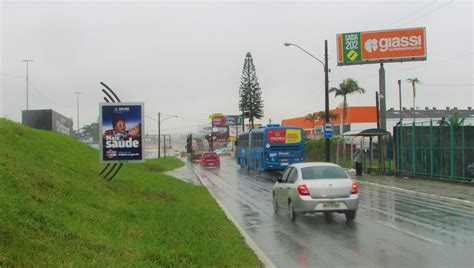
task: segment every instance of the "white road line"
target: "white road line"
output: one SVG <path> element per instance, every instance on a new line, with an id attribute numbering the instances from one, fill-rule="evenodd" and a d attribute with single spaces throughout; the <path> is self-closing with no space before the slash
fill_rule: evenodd
<path id="1" fill-rule="evenodd" d="M 243 237 L 248 246 L 254 251 L 261 262 L 267 267 L 272 268 L 276 266 L 251 237 L 246 232 L 240 225 L 230 212 L 215 195 L 206 182 L 202 180 L 201 176 L 192 166 L 191 169 L 200 181 L 202 185 L 204 185 L 208 190 L 210 194 L 221 208 L 224 212 L 229 220 L 234 223 L 234 224 L 239 231 Z"/>
<path id="2" fill-rule="evenodd" d="M 436 244 L 442 244 L 442 242 L 437 240 L 425 237 L 420 236 L 412 232 L 405 230 L 402 229 L 390 223 L 378 220 L 376 222 L 385 226 L 401 232 L 419 239 L 428 242 Z"/>

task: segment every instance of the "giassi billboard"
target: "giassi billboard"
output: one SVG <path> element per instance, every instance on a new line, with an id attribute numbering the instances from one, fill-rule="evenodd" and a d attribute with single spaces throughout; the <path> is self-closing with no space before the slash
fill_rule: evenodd
<path id="1" fill-rule="evenodd" d="M 346 65 L 365 64 L 385 62 L 421 61 L 427 59 L 426 36 L 426 29 L 423 27 L 419 28 L 400 29 L 376 31 L 348 33 L 337 34 L 338 66 Z"/>

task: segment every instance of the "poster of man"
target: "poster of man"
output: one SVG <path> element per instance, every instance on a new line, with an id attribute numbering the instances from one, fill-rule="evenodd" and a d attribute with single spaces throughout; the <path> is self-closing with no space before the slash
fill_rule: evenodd
<path id="1" fill-rule="evenodd" d="M 144 161 L 143 144 L 143 135 L 144 127 L 143 123 L 144 103 L 100 103 L 100 114 L 101 154 L 100 158 L 102 162 L 119 162 Z"/>

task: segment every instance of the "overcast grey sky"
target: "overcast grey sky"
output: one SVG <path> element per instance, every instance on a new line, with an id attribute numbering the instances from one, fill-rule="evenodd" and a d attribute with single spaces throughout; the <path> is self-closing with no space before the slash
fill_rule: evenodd
<path id="1" fill-rule="evenodd" d="M 30 67 L 30 109 L 51 108 L 76 120 L 76 99 L 72 92 L 81 90 L 81 125 L 96 121 L 98 114 L 98 104 L 102 99 L 100 81 L 104 81 L 116 91 L 123 101 L 145 101 L 147 115 L 155 118 L 158 112 L 181 116 L 164 122 L 164 132 L 183 132 L 196 130 L 190 126 L 205 122 L 210 113 L 236 114 L 240 77 L 245 56 L 248 51 L 252 53 L 264 99 L 265 123 L 270 117 L 275 123 L 285 118 L 296 117 L 324 109 L 324 72 L 320 64 L 294 47 L 283 47 L 284 42 L 295 42 L 323 60 L 325 38 L 329 41 L 330 86 L 337 86 L 344 78 L 353 77 L 367 90 L 365 95 L 349 96 L 349 105 L 375 105 L 375 95 L 378 85 L 378 64 L 336 67 L 336 33 L 426 26 L 428 61 L 386 64 L 387 108 L 398 107 L 398 79 L 417 77 L 427 85 L 420 85 L 417 94 L 417 106 L 466 108 L 474 104 L 473 85 L 473 4 L 469 1 L 442 1 L 393 2 L 377 1 L 247 2 L 163 2 L 153 1 L 139 2 L 91 1 L 85 2 L 1 1 L 1 76 L 0 115 L 20 122 L 21 110 L 25 108 L 25 77 L 26 65 L 21 60 L 27 58 L 35 60 Z M 403 106 L 412 106 L 411 87 L 403 82 Z M 156 123 L 147 119 L 147 132 L 156 131 Z M 331 109 L 343 101 L 330 97 Z"/>

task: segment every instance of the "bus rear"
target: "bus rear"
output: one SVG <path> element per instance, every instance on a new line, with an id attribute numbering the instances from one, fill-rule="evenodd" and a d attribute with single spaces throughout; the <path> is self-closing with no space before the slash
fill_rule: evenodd
<path id="1" fill-rule="evenodd" d="M 269 127 L 265 129 L 264 136 L 264 170 L 283 170 L 289 165 L 296 163 L 304 162 L 304 133 L 302 128 L 294 127 Z"/>

